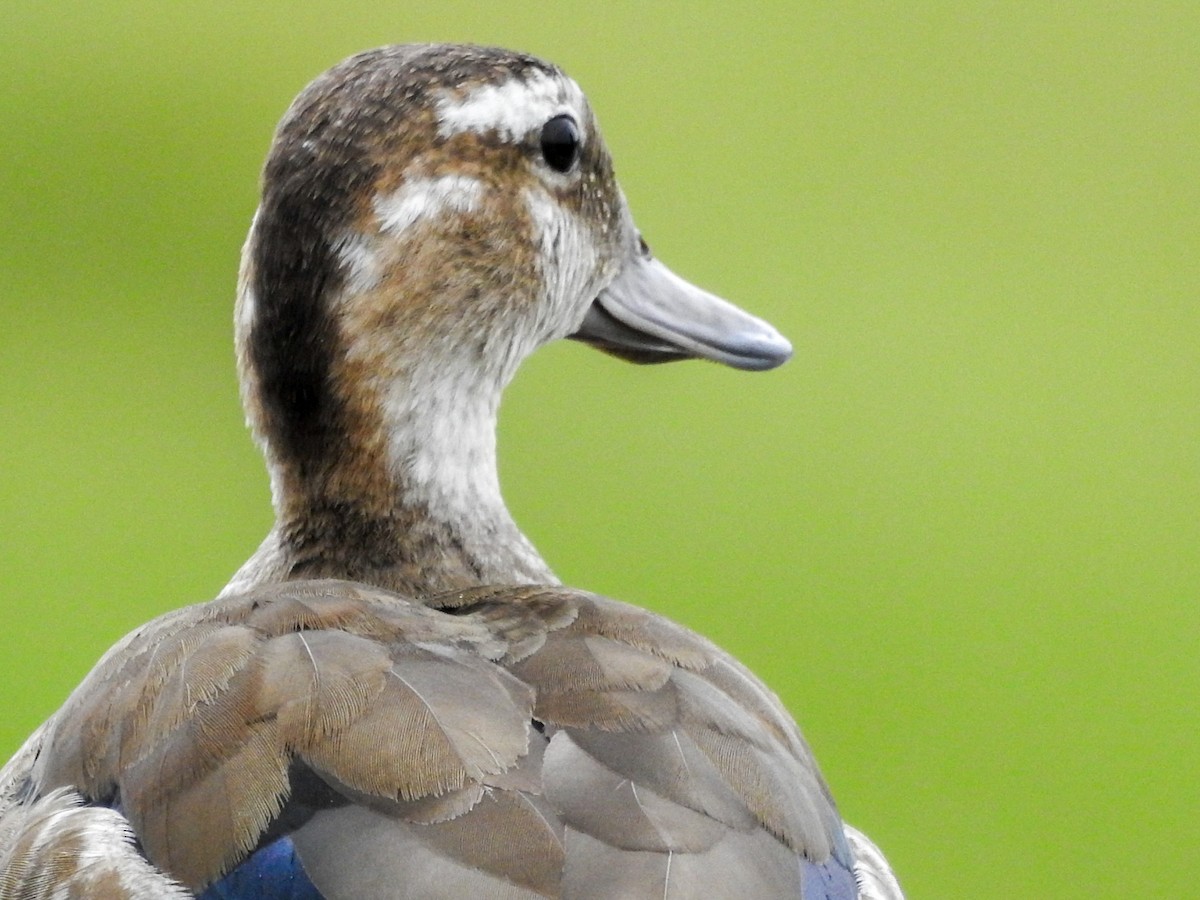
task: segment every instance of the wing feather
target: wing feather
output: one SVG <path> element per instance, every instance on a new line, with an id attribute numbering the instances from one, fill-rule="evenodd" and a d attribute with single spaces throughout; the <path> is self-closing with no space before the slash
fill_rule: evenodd
<path id="1" fill-rule="evenodd" d="M 853 861 L 835 808 L 806 743 L 772 692 L 713 644 L 652 613 L 597 596 L 556 587 L 485 588 L 417 602 L 365 585 L 331 580 L 271 585 L 170 614 L 134 633 L 103 659 L 47 727 L 40 751 L 26 752 L 9 783 L 28 783 L 36 796 L 69 787 L 127 817 L 149 861 L 194 890 L 211 883 L 265 843 L 289 834 L 307 873 L 326 897 L 567 897 L 801 896 L 803 879 L 833 878 L 841 891 Z"/>

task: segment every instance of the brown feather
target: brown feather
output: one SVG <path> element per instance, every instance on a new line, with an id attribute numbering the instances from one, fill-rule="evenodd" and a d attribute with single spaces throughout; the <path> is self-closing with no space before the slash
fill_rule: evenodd
<path id="1" fill-rule="evenodd" d="M 589 690 L 619 690 L 652 691 L 661 688 L 669 679 L 672 667 L 667 661 L 602 635 L 553 635 L 542 649 L 512 667 L 512 671 L 524 680 L 538 687 L 539 693 L 543 694 Z"/>
<path id="2" fill-rule="evenodd" d="M 657 691 L 582 691 L 551 693 L 538 696 L 534 713 L 539 720 L 563 727 L 596 728 L 607 731 L 658 731 L 678 721 L 678 703 L 675 692 L 668 687 Z"/>
<path id="3" fill-rule="evenodd" d="M 127 798 L 126 811 L 149 858 L 194 889 L 199 889 L 244 857 L 254 846 L 260 834 L 279 811 L 287 789 L 286 758 L 279 749 L 277 727 L 261 722 L 239 741 L 238 749 L 213 767 L 193 772 L 169 772 L 179 762 L 166 752 L 160 760 L 155 754 L 144 762 L 157 765 L 162 781 L 143 776 L 140 764 L 122 780 L 123 798 Z"/>
<path id="4" fill-rule="evenodd" d="M 764 726 L 798 759 L 812 758 L 811 751 L 791 716 L 787 712 L 780 699 L 743 665 L 727 654 L 722 653 L 714 661 L 713 665 L 703 671 L 703 677 L 718 688 L 742 708 L 757 717 Z"/>
<path id="5" fill-rule="evenodd" d="M 577 632 L 599 634 L 627 644 L 669 661 L 682 668 L 695 670 L 707 666 L 720 651 L 708 641 L 671 621 L 646 610 L 604 597 L 576 592 L 580 596 L 586 598 L 586 602 L 581 602 L 579 616 L 572 630 Z"/>
<path id="6" fill-rule="evenodd" d="M 793 849 L 814 860 L 820 861 L 828 858 L 832 849 L 834 829 L 840 830 L 834 811 L 817 788 L 815 772 L 789 763 L 784 755 L 763 752 L 739 739 L 710 729 L 688 729 L 694 740 L 767 830 Z"/>
<path id="7" fill-rule="evenodd" d="M 746 900 L 771 900 L 802 897 L 801 872 L 795 856 L 764 832 L 741 833 L 730 832 L 708 852 L 694 854 L 640 851 L 621 849 L 569 828 L 565 836 L 566 860 L 562 896 L 604 900 L 689 900 L 696 897 L 739 898 Z"/>
<path id="8" fill-rule="evenodd" d="M 197 888 L 244 859 L 287 798 L 290 756 L 304 760 L 335 790 L 360 807 L 319 812 L 299 833 L 328 835 L 330 817 L 382 816 L 388 841 L 410 854 L 405 871 L 420 872 L 422 865 L 451 867 L 447 884 L 493 896 L 557 896 L 550 877 L 512 844 L 544 847 L 547 834 L 560 835 L 559 816 L 591 842 L 575 840 L 584 856 L 651 872 L 673 853 L 674 891 L 727 858 L 734 835 L 759 835 L 794 861 L 793 851 L 820 860 L 829 854 L 839 822 L 811 755 L 770 691 L 708 642 L 651 613 L 581 592 L 557 588 L 491 589 L 440 596 L 436 610 L 367 586 L 322 580 L 270 586 L 164 617 L 125 642 L 130 655 L 105 658 L 63 709 L 38 767 L 42 787 L 76 783 L 88 790 L 116 789 L 150 859 Z M 330 872 L 347 870 L 306 838 L 306 854 Z M 551 748 L 542 761 L 547 739 L 531 732 L 531 717 L 546 723 Z M 591 864 L 567 859 L 573 880 Z M 561 875 L 563 852 L 556 835 L 552 854 Z"/>
<path id="9" fill-rule="evenodd" d="M 385 647 L 369 639 L 338 631 L 300 631 L 273 638 L 265 643 L 261 651 L 263 673 L 257 699 L 260 715 L 277 715 L 282 740 L 289 750 L 306 749 L 351 726 L 383 691 L 392 662 Z"/>
<path id="10" fill-rule="evenodd" d="M 466 782 L 509 769 L 527 750 L 531 699 L 523 687 L 524 703 L 514 701 L 515 679 L 500 670 L 405 645 L 396 645 L 383 692 L 351 727 L 305 748 L 300 755 L 309 763 L 355 789 L 377 795 L 409 800 L 462 788 Z"/>
<path id="11" fill-rule="evenodd" d="M 140 754 L 126 759 L 131 763 L 153 749 L 157 741 L 165 738 L 193 716 L 200 705 L 209 704 L 227 688 L 232 677 L 243 668 L 259 648 L 261 637 L 255 630 L 240 626 L 226 626 L 212 632 L 179 661 L 179 665 L 164 676 L 158 690 L 139 705 L 139 712 L 145 708 L 145 720 L 138 733 L 145 736 Z M 131 736 L 127 739 L 131 745 L 135 738 Z"/>
<path id="12" fill-rule="evenodd" d="M 570 741 L 601 765 L 677 804 L 702 813 L 732 828 L 749 831 L 759 823 L 746 804 L 682 727 L 674 727 L 662 733 L 616 733 L 585 729 L 569 730 Z M 547 769 L 546 777 L 548 788 L 571 776 L 571 771 L 560 772 L 556 767 Z"/>
<path id="13" fill-rule="evenodd" d="M 727 826 L 705 815 L 666 799 L 643 784 L 638 783 L 603 765 L 576 745 L 566 731 L 560 731 L 553 738 L 547 751 L 545 764 L 547 797 L 568 826 L 588 834 L 612 846 L 627 849 L 696 853 L 709 849 L 727 832 Z"/>
<path id="14" fill-rule="evenodd" d="M 501 794 L 488 797 L 464 816 L 439 825 L 412 825 L 361 807 L 349 807 L 320 814 L 294 835 L 294 842 L 307 873 L 327 900 L 458 900 L 464 896 L 524 900 L 558 896 L 564 854 L 554 817 L 541 803 L 518 795 Z"/>

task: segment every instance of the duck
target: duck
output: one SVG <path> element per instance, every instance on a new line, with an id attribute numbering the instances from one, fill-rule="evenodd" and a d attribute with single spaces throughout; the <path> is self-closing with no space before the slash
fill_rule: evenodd
<path id="1" fill-rule="evenodd" d="M 274 134 L 239 272 L 234 332 L 242 405 L 269 472 L 275 526 L 214 600 L 170 611 L 121 639 L 0 772 L 0 897 L 197 898 L 209 900 L 380 900 L 384 898 L 895 898 L 903 895 L 880 850 L 843 820 L 809 747 L 779 699 L 745 667 L 706 639 L 653 612 L 560 583 L 503 504 L 497 471 L 496 426 L 501 394 L 524 359 L 544 344 L 570 338 L 636 364 L 702 359 L 749 371 L 775 369 L 793 348 L 773 326 L 679 277 L 654 256 L 634 223 L 592 110 L 578 85 L 556 66 L 521 52 L 459 44 L 393 45 L 354 55 L 318 77 L 293 101 Z"/>

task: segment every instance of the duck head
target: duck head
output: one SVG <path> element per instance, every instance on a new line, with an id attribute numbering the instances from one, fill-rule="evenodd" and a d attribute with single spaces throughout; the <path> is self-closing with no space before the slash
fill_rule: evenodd
<path id="1" fill-rule="evenodd" d="M 466 46 L 420 45 L 382 48 L 352 57 L 318 78 L 295 100 L 277 130 L 262 177 L 262 198 L 243 252 L 236 320 L 237 357 L 248 420 L 269 461 L 277 527 L 237 583 L 323 575 L 361 578 L 412 591 L 444 589 L 482 581 L 552 580 L 552 574 L 510 520 L 498 490 L 494 429 L 501 392 L 525 357 L 546 342 L 570 336 L 637 363 L 703 358 L 745 369 L 769 369 L 787 360 L 792 348 L 771 326 L 683 280 L 655 259 L 634 225 L 591 109 L 577 85 L 553 65 L 510 51 Z"/>

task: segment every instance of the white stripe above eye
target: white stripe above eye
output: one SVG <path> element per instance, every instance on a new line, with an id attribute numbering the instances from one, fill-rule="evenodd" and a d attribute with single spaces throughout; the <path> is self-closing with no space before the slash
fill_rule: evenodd
<path id="1" fill-rule="evenodd" d="M 477 178 L 461 175 L 444 175 L 439 177 L 410 179 L 394 192 L 376 197 L 373 205 L 381 231 L 397 237 L 421 220 L 436 217 L 445 212 L 468 213 L 477 209 L 485 187 Z"/>
<path id="2" fill-rule="evenodd" d="M 481 85 L 460 98 L 447 95 L 438 101 L 439 133 L 443 138 L 466 131 L 481 133 L 495 131 L 508 140 L 518 140 L 553 116 L 567 113 L 582 121 L 584 101 L 582 92 L 576 83 L 565 76 L 536 71 L 525 78 L 512 78 L 502 83 Z"/>

